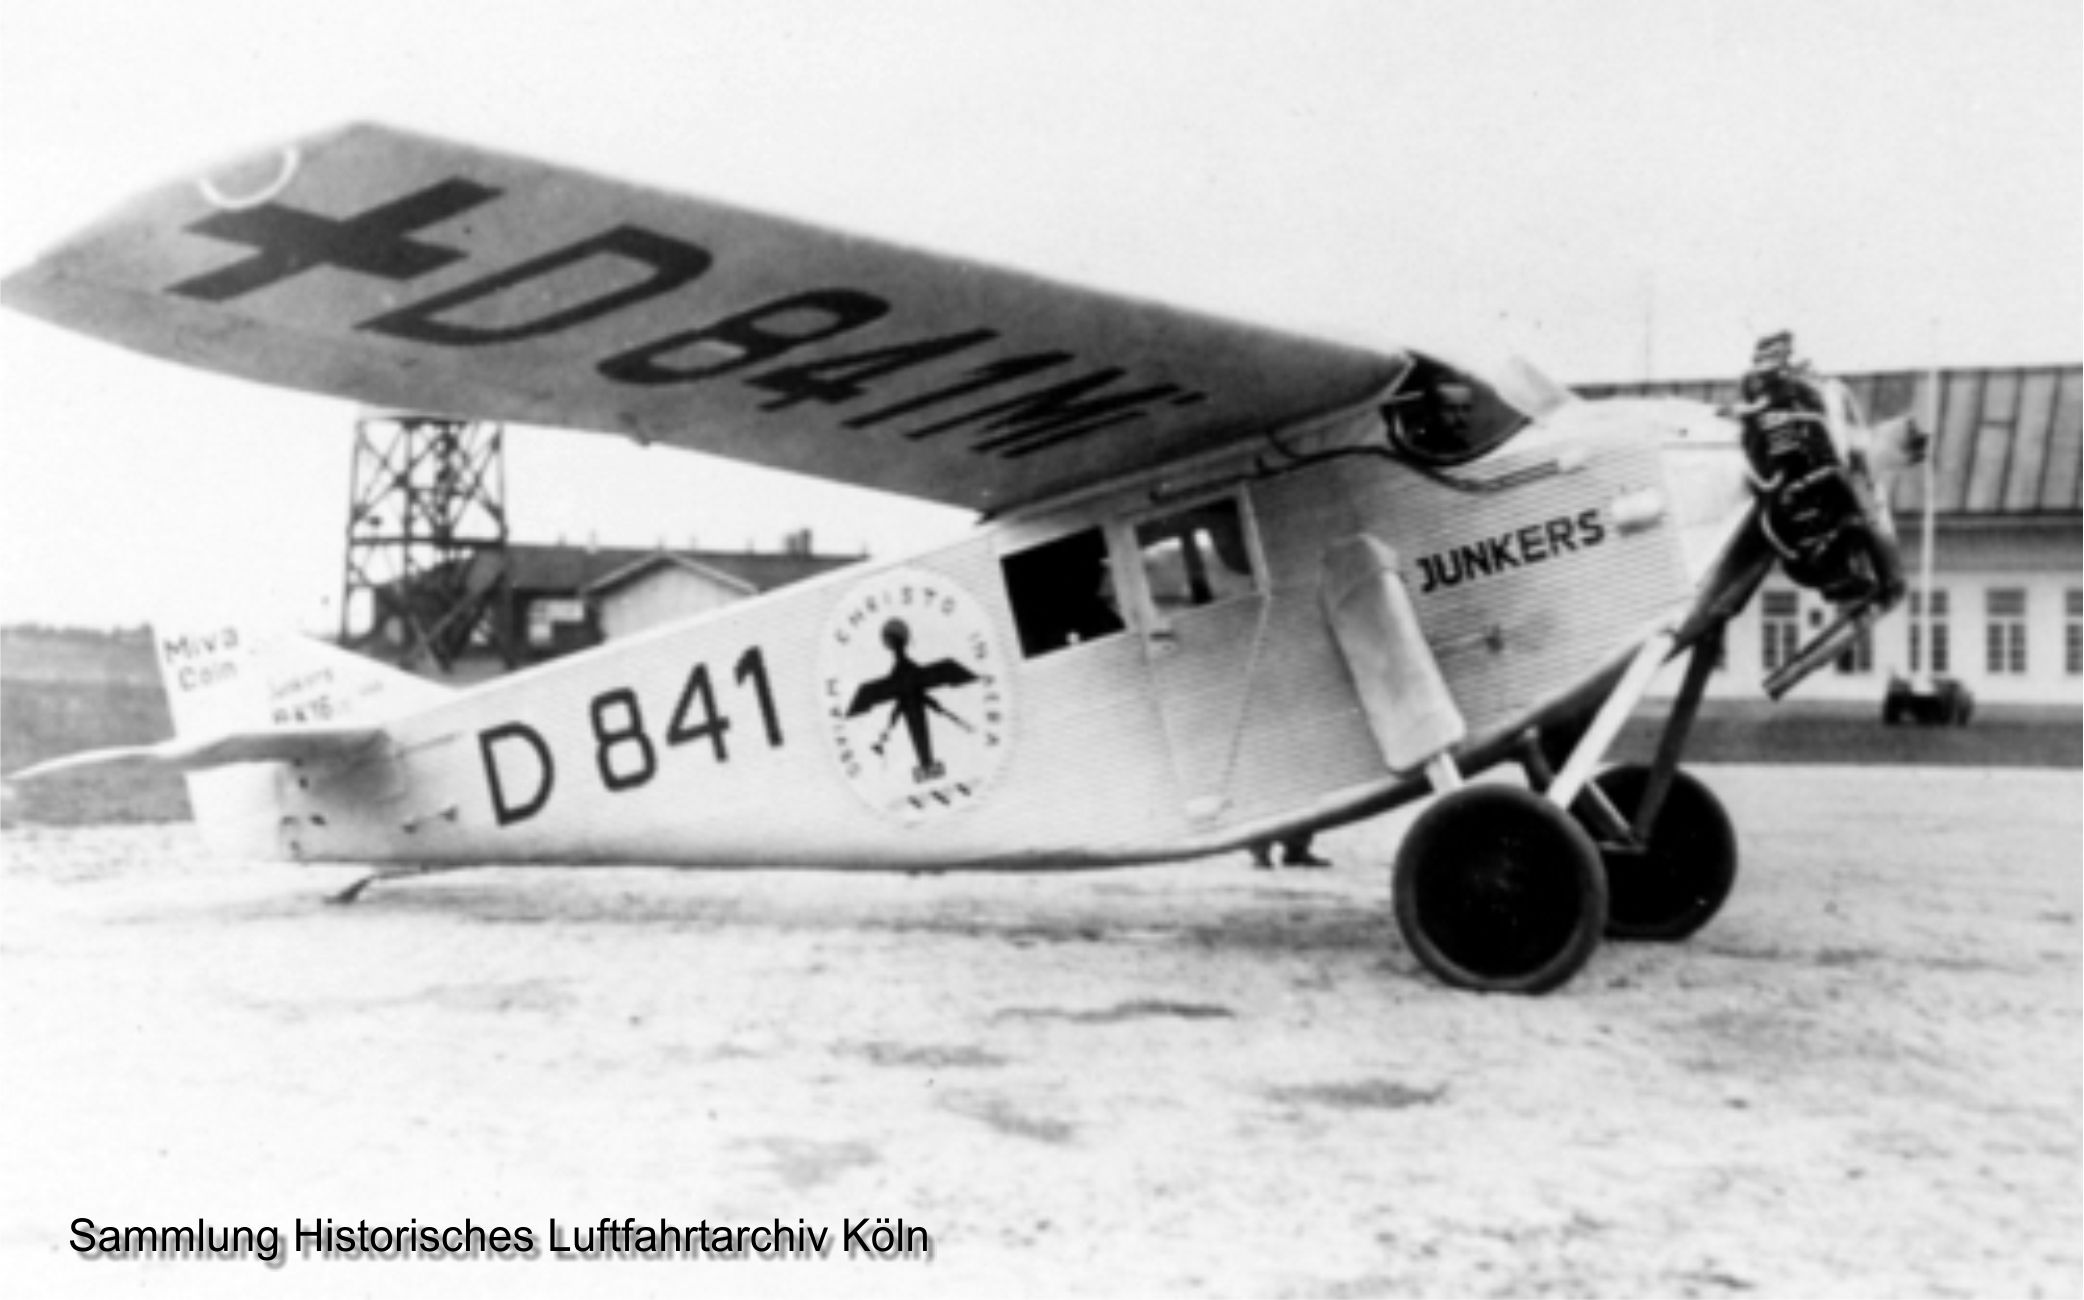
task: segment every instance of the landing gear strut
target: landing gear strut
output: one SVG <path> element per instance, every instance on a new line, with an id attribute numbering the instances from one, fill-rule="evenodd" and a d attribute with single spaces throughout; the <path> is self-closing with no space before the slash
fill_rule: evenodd
<path id="1" fill-rule="evenodd" d="M 1562 773 L 1549 782 L 1541 763 L 1543 792 L 1496 786 L 1449 787 L 1459 781 L 1451 762 L 1442 758 L 1428 773 L 1441 796 L 1414 824 L 1397 853 L 1393 895 L 1399 924 L 1408 945 L 1430 971 L 1450 985 L 1490 992 L 1540 993 L 1564 983 L 1586 963 L 1608 921 L 1608 886 L 1599 848 L 1566 809 L 1671 650 L 1673 635 L 1660 632 L 1641 647 L 1589 725 Z"/>
<path id="2" fill-rule="evenodd" d="M 1613 938 L 1674 941 L 1693 935 L 1717 913 L 1733 888 L 1737 865 L 1737 838 L 1720 803 L 1704 784 L 1678 766 L 1709 677 L 1722 650 L 1724 623 L 1710 623 L 1694 642 L 1684 679 L 1650 765 L 1628 764 L 1601 773 L 1570 803 L 1571 811 L 1597 841 L 1608 878 L 1611 902 L 1607 934 Z"/>
<path id="3" fill-rule="evenodd" d="M 1451 762 L 1441 758 L 1430 771 L 1438 799 L 1414 824 L 1398 853 L 1394 879 L 1395 912 L 1407 945 L 1431 973 L 1450 985 L 1488 992 L 1541 993 L 1565 983 L 1588 961 L 1601 936 L 1673 940 L 1692 934 L 1714 916 L 1730 893 L 1736 870 L 1736 842 L 1727 817 L 1706 787 L 1676 766 L 1720 648 L 1724 617 L 1713 613 L 1693 627 L 1653 637 L 1641 647 L 1584 731 L 1560 773 L 1551 770 L 1536 736 L 1527 735 L 1518 755 L 1531 789 L 1492 785 L 1462 787 Z M 1691 644 L 1689 668 L 1652 763 L 1591 773 L 1681 637 Z"/>
<path id="4" fill-rule="evenodd" d="M 1656 771 L 1652 767 L 1633 763 L 1603 771 L 1572 811 L 1585 824 L 1599 816 L 1589 808 L 1595 789 L 1609 807 L 1625 819 L 1626 838 L 1601 838 L 1599 848 L 1609 889 L 1608 938 L 1675 941 L 1689 937 L 1710 921 L 1728 898 L 1736 878 L 1737 846 L 1731 822 L 1713 793 L 1690 773 L 1674 769 L 1657 816 L 1640 830 L 1638 820 Z"/>
<path id="5" fill-rule="evenodd" d="M 1706 581 L 1702 599 L 1682 625 L 1656 633 L 1639 647 L 1582 731 L 1557 748 L 1558 771 L 1543 746 L 1579 730 L 1574 720 L 1521 738 L 1517 756 L 1536 795 L 1493 787 L 1455 791 L 1435 776 L 1436 805 L 1417 821 L 1397 859 L 1395 908 L 1408 944 L 1431 971 L 1450 984 L 1479 989 L 1538 992 L 1564 982 L 1586 960 L 1598 937 L 1681 940 L 1708 924 L 1729 897 L 1737 871 L 1737 845 L 1728 817 L 1706 786 L 1678 768 L 1681 752 L 1721 650 L 1726 627 L 1778 565 L 1794 583 L 1820 591 L 1839 610 L 1834 622 L 1767 678 L 1766 693 L 1775 700 L 1865 632 L 1903 595 L 1900 554 L 1867 457 L 1874 437 L 1845 386 L 1820 379 L 1794 358 L 1790 334 L 1761 339 L 1736 409 L 1754 495 L 1751 513 Z M 1681 649 L 1690 653 L 1686 676 L 1651 763 L 1594 772 L 1661 665 Z M 1458 782 L 1451 758 L 1434 759 Z"/>

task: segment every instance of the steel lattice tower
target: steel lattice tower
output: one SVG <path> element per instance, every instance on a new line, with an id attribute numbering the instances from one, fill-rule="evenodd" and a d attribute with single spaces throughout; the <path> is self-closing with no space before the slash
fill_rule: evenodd
<path id="1" fill-rule="evenodd" d="M 357 419 L 348 520 L 341 630 L 342 644 L 410 668 L 448 670 L 468 651 L 489 651 L 511 668 L 503 432 L 500 425 L 412 414 L 366 413 Z"/>

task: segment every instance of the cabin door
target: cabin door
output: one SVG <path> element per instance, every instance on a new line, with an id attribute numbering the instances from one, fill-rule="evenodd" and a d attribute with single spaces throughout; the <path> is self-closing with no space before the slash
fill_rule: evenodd
<path id="1" fill-rule="evenodd" d="M 1256 679 L 1268 637 L 1265 573 L 1244 492 L 1236 492 L 1135 517 L 1126 524 L 1117 573 L 1134 598 L 1154 694 L 1177 781 L 1188 815 L 1196 820 L 1212 819 L 1237 800 L 1232 786 L 1251 728 L 1268 720 L 1255 714 Z"/>

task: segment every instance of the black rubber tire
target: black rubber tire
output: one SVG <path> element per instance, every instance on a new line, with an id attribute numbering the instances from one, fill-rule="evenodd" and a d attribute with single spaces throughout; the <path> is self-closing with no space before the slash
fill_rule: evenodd
<path id="1" fill-rule="evenodd" d="M 1606 923 L 1607 889 L 1597 849 L 1582 827 L 1548 801 L 1518 786 L 1469 786 L 1439 798 L 1418 818 L 1400 846 L 1394 870 L 1393 909 L 1406 944 L 1430 972 L 1450 986 L 1486 992 L 1537 994 L 1552 990 L 1579 972 L 1594 951 Z"/>
<path id="2" fill-rule="evenodd" d="M 1602 851 L 1610 902 L 1606 934 L 1610 938 L 1670 942 L 1686 939 L 1706 925 L 1721 909 L 1734 887 L 1738 863 L 1738 847 L 1733 825 L 1716 795 L 1683 768 L 1676 771 L 1645 851 Z M 1646 765 L 1628 764 L 1599 773 L 1594 782 L 1624 819 L 1632 822 L 1648 786 L 1650 771 Z"/>

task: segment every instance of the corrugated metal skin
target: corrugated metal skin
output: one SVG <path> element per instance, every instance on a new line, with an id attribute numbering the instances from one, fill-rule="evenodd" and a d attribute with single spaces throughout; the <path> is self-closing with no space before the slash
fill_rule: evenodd
<path id="1" fill-rule="evenodd" d="M 1230 803 L 1227 820 L 1271 816 L 1332 792 L 1381 779 L 1386 773 L 1320 609 L 1317 579 L 1279 589 L 1269 637 L 1252 682 L 1243 743 L 1227 793 Z"/>
<path id="2" fill-rule="evenodd" d="M 1013 752 L 995 790 L 980 807 L 934 827 L 907 832 L 896 844 L 901 852 L 913 848 L 924 835 L 940 839 L 958 858 L 982 860 L 1028 852 L 1072 856 L 1075 850 L 1097 844 L 1147 844 L 1163 840 L 1180 828 L 1182 801 L 1170 777 L 1163 737 L 1143 675 L 1139 639 L 1127 633 L 1025 662 L 1017 671 Z M 1011 663 L 1020 664 L 1019 642 L 997 559 L 1022 538 L 1016 531 L 997 538 L 989 536 L 932 556 L 932 567 L 957 579 L 990 609 L 997 636 Z"/>
<path id="3" fill-rule="evenodd" d="M 1246 739 L 1228 793 L 1239 818 L 1270 816 L 1328 792 L 1383 778 L 1384 769 L 1321 606 L 1324 549 L 1333 540 L 1362 530 L 1365 522 L 1344 483 L 1350 461 L 1255 484 L 1250 494 L 1268 569 L 1273 603 L 1266 637 L 1251 686 Z"/>
<path id="4" fill-rule="evenodd" d="M 1171 756 L 1149 687 L 1140 637 L 1126 633 L 1085 646 L 1071 648 L 1029 663 L 1022 674 L 1016 747 L 999 789 L 975 815 L 973 831 L 970 853 L 980 859 L 1011 852 L 1050 853 L 1071 857 L 1094 847 L 1160 843 L 1183 827 L 1185 800 L 1173 775 Z"/>
<path id="5" fill-rule="evenodd" d="M 1171 648 L 1149 660 L 1148 671 L 1181 791 L 1188 800 L 1225 799 L 1249 717 L 1274 606 L 1264 595 L 1185 612 L 1174 617 Z"/>
<path id="6" fill-rule="evenodd" d="M 354 785 L 316 786 L 287 810 L 304 820 L 303 857 L 375 860 L 861 864 L 865 866 L 1096 860 L 1157 854 L 1193 829 L 1176 769 L 1204 772 L 1237 744 L 1236 782 L 1256 781 L 1295 755 L 1304 736 L 1351 704 L 1330 664 L 1299 664 L 1294 636 L 1266 639 L 1255 677 L 1269 684 L 1286 672 L 1314 678 L 1300 694 L 1270 685 L 1253 694 L 1252 717 L 1285 723 L 1277 742 L 1257 751 L 1231 729 L 1245 694 L 1244 661 L 1225 653 L 1195 667 L 1205 680 L 1172 683 L 1157 692 L 1142 637 L 1131 633 L 1049 655 L 1014 669 L 1011 755 L 978 805 L 922 825 L 904 826 L 871 809 L 843 780 L 829 743 L 817 653 L 832 611 L 877 565 L 718 611 L 694 623 L 496 682 L 401 728 L 411 807 L 334 798 Z M 541 736 L 556 763 L 552 793 L 539 814 L 499 826 L 478 744 L 486 730 L 519 722 Z M 605 789 L 591 703 L 617 689 L 635 693 L 656 767 L 652 780 L 618 793 Z M 1003 590 L 994 535 L 987 534 L 907 563 L 959 582 L 987 608 L 1006 663 L 1017 664 L 1018 643 Z M 726 762 L 717 763 L 706 740 L 675 747 L 664 740 L 690 670 L 706 664 L 721 712 L 731 717 Z M 767 745 L 758 711 L 732 669 L 751 646 L 761 649 L 785 745 Z M 1365 764 L 1318 761 L 1257 789 L 1249 808 L 1278 806 L 1334 769 L 1342 782 L 1364 779 Z M 509 802 L 521 804 L 536 787 L 533 760 L 512 745 Z M 640 764 L 637 741 L 621 741 L 609 762 L 627 772 Z M 1184 746 L 1168 745 L 1159 700 L 1180 717 Z M 1258 608 L 1248 601 L 1212 613 L 1227 621 Z M 1364 744 L 1332 745 L 1323 751 L 1366 755 Z M 627 710 L 616 705 L 609 721 L 622 731 Z M 425 823 L 409 837 L 398 830 L 407 819 Z"/>
<path id="7" fill-rule="evenodd" d="M 1174 649 L 1150 658 L 1150 676 L 1183 798 L 1221 803 L 1214 825 L 1276 814 L 1327 793 L 1385 776 L 1319 604 L 1323 546 L 1359 524 L 1336 471 L 1327 467 L 1255 483 L 1248 493 L 1266 568 L 1266 596 L 1187 612 L 1174 618 Z"/>
<path id="8" fill-rule="evenodd" d="M 1029 843 L 1106 842 L 1160 845 L 1189 830 L 1202 832 L 1286 812 L 1325 794 L 1385 778 L 1318 603 L 1324 541 L 1359 526 L 1336 469 L 1324 467 L 1255 483 L 1243 490 L 1264 570 L 1261 595 L 1176 614 L 1167 637 L 1148 640 L 1137 631 L 1028 663 L 1023 686 L 1036 727 L 1014 760 L 1021 774 L 988 824 L 1032 837 Z M 1007 554 L 1063 530 L 1040 521 L 1009 526 L 998 549 Z M 1131 505 L 1121 517 L 1131 524 L 1151 509 Z M 1215 810 L 1203 819 L 1188 816 L 1190 803 Z"/>
<path id="9" fill-rule="evenodd" d="M 1348 470 L 1348 480 L 1365 513 L 1380 521 L 1399 561 L 1426 635 L 1474 738 L 1514 724 L 1531 711 L 1613 661 L 1653 624 L 1682 610 L 1691 595 L 1674 525 L 1669 521 L 1626 535 L 1613 522 L 1608 508 L 1621 493 L 1665 487 L 1656 447 L 1631 437 L 1586 439 L 1590 459 L 1584 467 L 1480 498 L 1452 491 L 1399 467 Z M 1429 593 L 1419 559 L 1529 526 L 1595 513 L 1606 532 L 1603 542 Z M 1482 467 L 1486 477 L 1545 462 L 1547 454 L 1531 453 Z"/>
<path id="10" fill-rule="evenodd" d="M 1740 394 L 1737 380 L 1681 380 L 1677 381 L 1653 381 L 1631 384 L 1602 384 L 1580 385 L 1574 390 L 1582 396 L 1594 399 L 1613 397 L 1660 397 L 1685 399 L 1718 406 L 1734 403 Z"/>
<path id="11" fill-rule="evenodd" d="M 1003 583 L 1002 556 L 1102 518 L 1131 527 L 1149 503 L 1129 500 L 997 528 L 901 565 L 959 583 L 986 612 L 1011 684 L 1007 759 L 976 803 L 906 826 L 868 804 L 842 777 L 829 716 L 859 683 L 823 680 L 821 653 L 834 611 L 890 564 L 838 573 L 592 654 L 509 677 L 410 721 L 397 732 L 403 797 L 372 801 L 341 797 L 378 773 L 331 788 L 321 781 L 292 801 L 304 857 L 471 861 L 863 864 L 867 866 L 1100 862 L 1158 855 L 1231 826 L 1290 814 L 1389 780 L 1319 603 L 1325 547 L 1366 528 L 1396 549 L 1416 595 L 1419 556 L 1554 519 L 1603 518 L 1604 542 L 1416 599 L 1424 630 L 1474 734 L 1509 724 L 1620 655 L 1652 620 L 1681 608 L 1688 593 L 1669 522 L 1626 536 L 1604 514 L 1618 494 L 1662 484 L 1655 447 L 1636 440 L 1588 439 L 1586 466 L 1476 498 L 1386 462 L 1342 460 L 1241 488 L 1265 567 L 1262 593 L 1174 616 L 1169 639 L 1131 631 L 1023 662 Z M 539 812 L 498 825 L 480 742 L 490 730 L 519 723 L 543 738 L 556 778 Z M 723 762 L 706 736 L 671 744 L 670 728 L 695 666 L 705 665 L 719 713 L 730 719 Z M 510 811 L 540 785 L 530 747 L 509 739 L 499 753 Z M 737 670 L 758 649 L 783 743 L 770 744 L 752 685 Z M 1481 468 L 1486 477 L 1547 461 L 1538 452 Z M 643 769 L 652 775 L 616 792 L 609 781 Z M 975 708 L 976 696 L 949 695 L 952 708 Z M 942 653 L 918 636 L 922 663 Z"/>
<path id="12" fill-rule="evenodd" d="M 2084 389 L 2084 366 L 2013 367 L 1938 370 L 1940 442 L 1934 466 L 1936 506 L 1941 513 L 1982 515 L 2037 514 L 2079 510 L 2084 467 L 2084 418 L 2080 418 L 2080 389 Z M 1888 371 L 1841 376 L 1874 420 L 1909 414 L 1926 421 L 1935 371 Z M 1581 387 L 1586 396 L 1673 395 L 1719 404 L 1736 399 L 1734 381 L 1672 381 Z M 1892 504 L 1900 513 L 1923 510 L 1922 475 L 1907 475 L 1892 494 Z"/>

